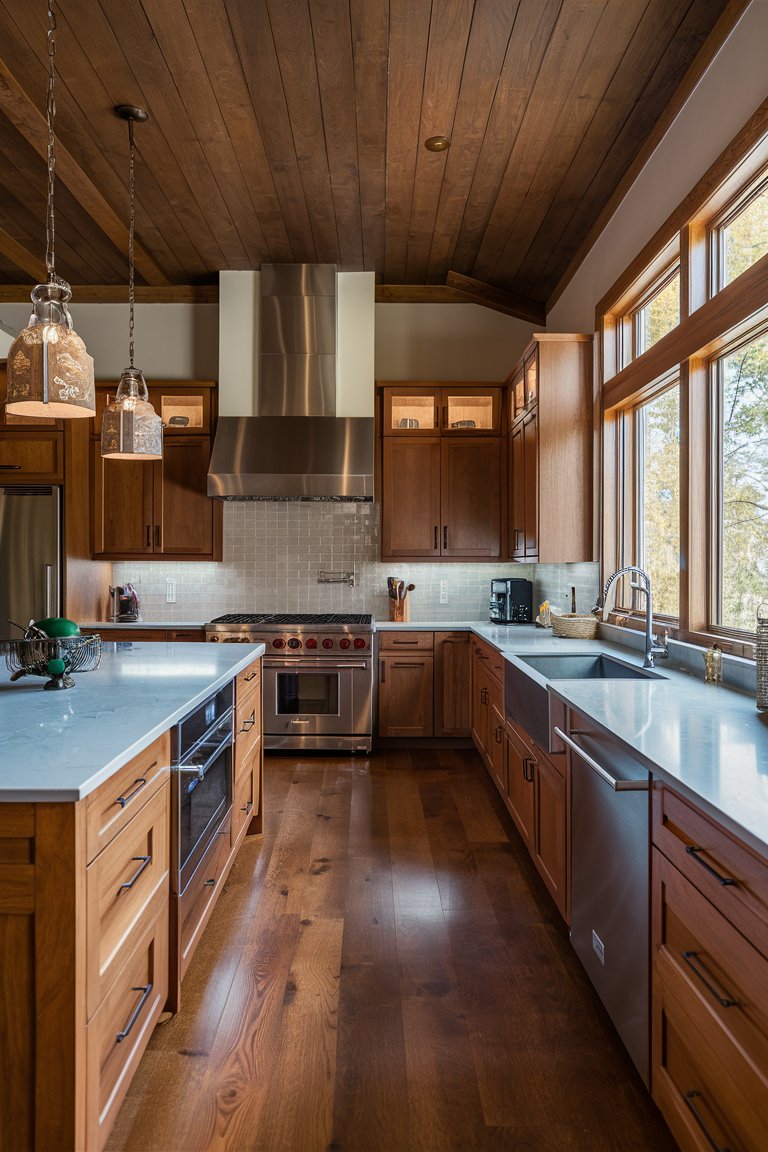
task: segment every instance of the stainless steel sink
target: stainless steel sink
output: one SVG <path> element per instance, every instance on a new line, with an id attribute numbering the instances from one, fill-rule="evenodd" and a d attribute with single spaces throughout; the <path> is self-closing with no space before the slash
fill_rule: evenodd
<path id="1" fill-rule="evenodd" d="M 543 749 L 555 751 L 550 742 L 551 717 L 547 683 L 554 680 L 616 679 L 647 680 L 665 679 L 664 675 L 628 663 L 603 653 L 577 654 L 547 654 L 507 658 L 505 674 L 505 706 L 507 717 L 520 724 Z"/>
<path id="2" fill-rule="evenodd" d="M 628 664 L 616 658 L 601 653 L 599 654 L 550 654 L 517 658 L 523 663 L 530 666 L 548 680 L 563 679 L 664 679 L 659 673 Z"/>

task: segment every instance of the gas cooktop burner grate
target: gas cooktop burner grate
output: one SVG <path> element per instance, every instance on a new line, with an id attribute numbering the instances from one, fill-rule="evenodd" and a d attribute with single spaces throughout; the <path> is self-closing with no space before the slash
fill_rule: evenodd
<path id="1" fill-rule="evenodd" d="M 281 626 L 296 625 L 346 625 L 371 628 L 373 615 L 364 613 L 322 614 L 271 614 L 263 613 L 259 614 L 231 613 L 216 618 L 209 623 L 214 624 L 233 624 Z"/>

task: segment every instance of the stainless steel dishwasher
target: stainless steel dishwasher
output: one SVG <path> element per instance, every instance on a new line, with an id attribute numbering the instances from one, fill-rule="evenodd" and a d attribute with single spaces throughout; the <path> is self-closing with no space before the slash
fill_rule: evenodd
<path id="1" fill-rule="evenodd" d="M 572 730 L 569 736 L 556 726 L 554 730 L 571 751 L 571 871 L 572 893 L 571 942 L 646 1086 L 650 1080 L 649 1043 L 650 1017 L 649 978 L 650 956 L 649 874 L 650 870 L 650 773 L 609 738 Z"/>

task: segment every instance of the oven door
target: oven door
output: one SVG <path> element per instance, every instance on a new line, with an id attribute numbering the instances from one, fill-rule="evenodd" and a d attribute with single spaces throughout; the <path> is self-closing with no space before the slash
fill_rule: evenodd
<path id="1" fill-rule="evenodd" d="M 176 795 L 175 799 L 176 833 L 178 848 L 178 894 L 182 894 L 232 804 L 232 716 L 230 712 L 211 736 L 200 741 L 183 763 L 174 767 Z"/>
<path id="2" fill-rule="evenodd" d="M 297 737 L 371 735 L 371 714 L 372 663 L 370 658 L 336 661 L 301 657 L 295 660 L 264 659 L 263 713 L 265 737 Z M 285 739 L 280 739 L 280 744 L 286 747 Z"/>

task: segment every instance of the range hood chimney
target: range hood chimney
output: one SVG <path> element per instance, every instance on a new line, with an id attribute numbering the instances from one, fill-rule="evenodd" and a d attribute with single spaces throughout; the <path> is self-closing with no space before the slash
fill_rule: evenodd
<path id="1" fill-rule="evenodd" d="M 374 419 L 367 417 L 336 417 L 337 278 L 335 265 L 262 265 L 260 313 L 260 379 L 258 416 L 220 416 L 208 477 L 208 495 L 229 500 L 373 500 Z"/>

